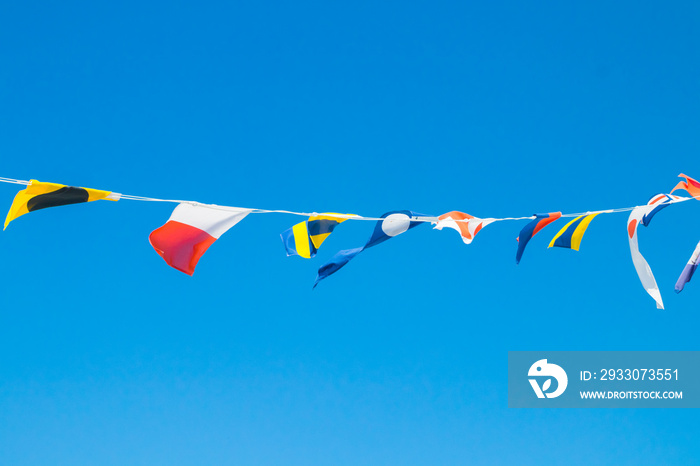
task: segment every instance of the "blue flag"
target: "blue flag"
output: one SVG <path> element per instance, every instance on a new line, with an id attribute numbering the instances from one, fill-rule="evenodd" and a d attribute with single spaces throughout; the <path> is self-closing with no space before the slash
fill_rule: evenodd
<path id="1" fill-rule="evenodd" d="M 371 236 L 367 242 L 363 247 L 346 250 L 342 250 L 335 254 L 329 261 L 319 268 L 317 277 L 314 285 L 314 289 L 320 281 L 333 274 L 344 266 L 357 255 L 366 249 L 381 243 L 389 239 L 413 228 L 425 222 L 411 221 L 412 217 L 424 216 L 407 210 L 387 212 L 380 217 L 383 219 L 378 221 Z"/>

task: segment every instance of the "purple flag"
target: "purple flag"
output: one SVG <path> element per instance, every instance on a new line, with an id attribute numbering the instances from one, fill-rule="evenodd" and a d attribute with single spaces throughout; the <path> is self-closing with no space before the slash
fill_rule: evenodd
<path id="1" fill-rule="evenodd" d="M 684 288 L 685 284 L 689 282 L 698 266 L 698 260 L 700 256 L 700 241 L 691 257 L 680 276 L 675 286 L 676 293 L 680 293 Z"/>

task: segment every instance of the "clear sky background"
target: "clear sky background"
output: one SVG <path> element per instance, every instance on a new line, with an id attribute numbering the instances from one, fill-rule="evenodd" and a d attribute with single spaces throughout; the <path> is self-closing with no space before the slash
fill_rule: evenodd
<path id="1" fill-rule="evenodd" d="M 519 266 L 515 265 L 516 238 L 525 221 L 488 225 L 468 247 L 454 231 L 422 226 L 367 251 L 311 291 L 317 268 L 340 249 L 363 246 L 374 224 L 346 221 L 326 242 L 314 260 L 286 257 L 278 234 L 300 220 L 289 215 L 251 215 L 211 246 L 192 278 L 168 267 L 149 245 L 148 234 L 167 220 L 174 205 L 119 201 L 47 209 L 18 219 L 1 235 L 3 300 L 0 310 L 0 463 L 17 465 L 387 465 L 700 464 L 700 424 L 697 410 L 516 410 L 507 408 L 507 352 L 514 350 L 698 350 L 700 283 L 691 282 L 679 296 L 672 289 L 699 238 L 700 202 L 687 202 L 664 210 L 639 234 L 641 250 L 653 268 L 667 308 L 659 312 L 635 276 L 625 232 L 627 214 L 599 216 L 591 223 L 579 252 L 545 247 L 563 223 L 557 222 L 532 239 Z M 0 176 L 53 182 L 140 195 L 256 208 L 349 212 L 372 216 L 401 208 L 434 215 L 457 209 L 480 217 L 522 216 L 558 210 L 568 213 L 644 204 L 652 194 L 670 191 L 681 172 L 699 178 L 700 7 L 697 2 L 401 2 L 218 2 L 24 2 L 2 3 L 0 17 Z M 0 184 L 0 195 L 8 209 L 18 186 Z"/>

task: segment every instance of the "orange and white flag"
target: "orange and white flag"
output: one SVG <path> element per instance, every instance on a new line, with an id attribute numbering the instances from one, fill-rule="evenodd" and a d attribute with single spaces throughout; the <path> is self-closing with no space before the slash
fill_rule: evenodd
<path id="1" fill-rule="evenodd" d="M 460 235 L 465 244 L 470 244 L 481 229 L 497 220 L 492 218 L 481 219 L 465 213 L 456 211 L 451 211 L 438 217 L 438 221 L 434 228 L 440 230 L 446 227 L 456 230 Z"/>

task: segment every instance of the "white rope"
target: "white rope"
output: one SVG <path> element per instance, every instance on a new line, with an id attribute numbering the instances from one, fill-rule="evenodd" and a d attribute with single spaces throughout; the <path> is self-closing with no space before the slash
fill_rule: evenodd
<path id="1" fill-rule="evenodd" d="M 308 217 L 320 215 L 350 220 L 371 221 L 379 221 L 385 219 L 378 217 L 368 217 L 351 214 L 326 213 L 320 214 L 315 212 L 309 213 L 284 210 L 271 210 L 252 208 L 243 208 L 200 203 L 195 201 L 163 199 L 130 195 L 124 194 L 119 194 L 119 199 L 134 201 L 151 202 L 185 203 L 217 210 L 230 211 L 249 211 L 249 213 L 264 214 L 277 213 Z M 647 204 L 643 206 L 637 206 L 603 210 L 580 213 L 562 214 L 561 218 L 569 218 L 595 214 L 628 212 L 638 207 L 643 207 Z M 435 223 L 439 221 L 439 218 L 434 216 L 418 216 L 410 218 L 411 221 L 416 222 Z M 694 199 L 700 200 L 700 196 L 695 196 L 691 197 L 679 197 L 662 202 L 658 205 L 679 203 Z M 501 221 L 507 221 L 530 220 L 535 219 L 535 216 L 521 217 L 491 218 L 492 222 Z M 32 183 L 29 181 L 0 177 L 0 182 L 5 183 L 16 184 L 28 186 Z M 471 219 L 460 220 L 456 219 L 452 219 L 453 221 L 467 223 Z"/>
<path id="2" fill-rule="evenodd" d="M 7 183 L 18 184 L 25 185 L 29 185 L 30 183 L 31 182 L 21 180 L 17 180 L 13 179 L 0 177 L 0 182 Z"/>
<path id="3" fill-rule="evenodd" d="M 154 202 L 160 202 L 181 203 L 192 202 L 190 201 L 161 199 L 145 197 L 135 196 L 122 194 L 121 199 L 137 201 Z"/>

